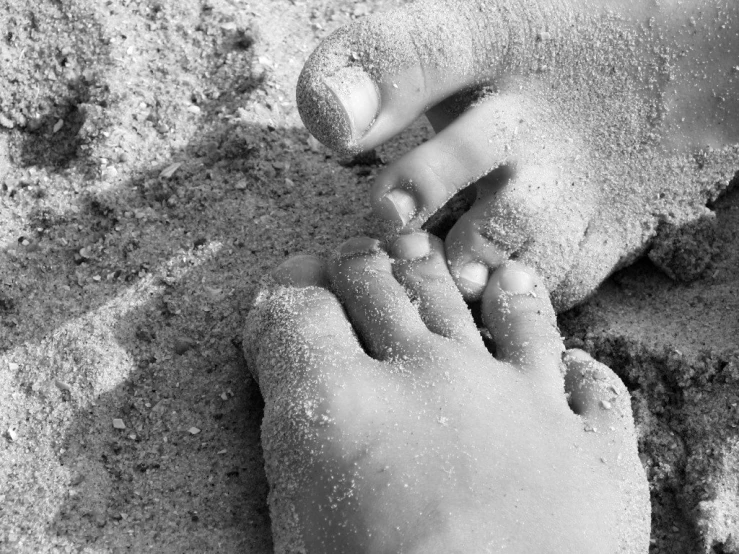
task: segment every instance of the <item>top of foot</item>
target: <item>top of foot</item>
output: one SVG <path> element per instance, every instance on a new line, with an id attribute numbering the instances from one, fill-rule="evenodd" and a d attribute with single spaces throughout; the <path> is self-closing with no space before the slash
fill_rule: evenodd
<path id="1" fill-rule="evenodd" d="M 491 357 L 449 273 L 440 241 L 423 233 L 402 236 L 391 246 L 391 259 L 374 239 L 356 239 L 343 245 L 337 257 L 324 267 L 318 261 L 291 263 L 276 272 L 280 285 L 263 294 L 249 318 L 244 343 L 249 366 L 256 375 L 266 402 L 262 432 L 276 551 L 445 553 L 497 551 L 567 553 L 646 553 L 649 537 L 649 498 L 644 474 L 639 462 L 628 393 L 616 375 L 583 352 L 569 351 L 562 366 L 562 345 L 546 290 L 539 278 L 527 267 L 510 263 L 493 274 L 483 297 L 483 320 L 495 344 L 496 358 Z M 325 267 L 324 279 L 313 269 Z M 329 282 L 330 292 L 319 284 Z"/>

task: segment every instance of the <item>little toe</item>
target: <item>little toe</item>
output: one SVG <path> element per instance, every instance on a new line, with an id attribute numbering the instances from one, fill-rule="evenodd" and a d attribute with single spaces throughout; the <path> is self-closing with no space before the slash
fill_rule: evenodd
<path id="1" fill-rule="evenodd" d="M 510 17 L 507 6 L 501 9 L 496 3 L 452 2 L 430 0 L 406 5 L 390 12 L 377 14 L 360 20 L 333 33 L 311 55 L 300 76 L 297 89 L 298 108 L 308 130 L 327 146 L 345 154 L 354 153 L 377 146 L 404 128 L 428 109 L 457 91 L 492 80 L 504 60 L 509 40 L 514 40 L 519 31 L 518 24 L 523 18 Z"/>
<path id="2" fill-rule="evenodd" d="M 483 294 L 482 301 L 482 311 L 483 321 L 493 337 L 496 347 L 496 356 L 502 361 L 509 363 L 527 373 L 552 382 L 558 390 L 562 390 L 562 378 L 560 368 L 561 357 L 564 347 L 557 327 L 555 314 L 546 288 L 540 278 L 529 268 L 517 262 L 508 262 L 493 273 Z"/>
<path id="3" fill-rule="evenodd" d="M 361 237 L 346 241 L 340 248 L 337 256 L 331 260 L 328 270 L 332 288 L 341 300 L 358 334 L 371 355 L 380 361 L 418 355 L 427 343 L 430 333 L 401 285 L 392 274 L 391 260 L 381 248 L 378 240 Z"/>
<path id="4" fill-rule="evenodd" d="M 617 479 L 624 502 L 620 522 L 623 529 L 628 529 L 633 544 L 629 552 L 646 552 L 650 534 L 650 496 L 648 483 L 638 453 L 638 441 L 631 408 L 631 397 L 623 383 L 611 369 L 595 360 L 587 353 L 578 349 L 569 349 L 562 358 L 565 369 L 565 389 L 571 410 L 582 420 L 583 430 L 582 440 L 583 452 L 589 452 L 599 460 L 599 465 Z"/>
<path id="5" fill-rule="evenodd" d="M 437 237 L 423 232 L 400 235 L 390 247 L 390 253 L 394 259 L 393 272 L 400 283 L 404 286 L 427 328 L 432 332 L 445 337 L 481 345 L 481 338 L 468 308 L 451 277 L 446 262 L 443 244 Z"/>
<path id="6" fill-rule="evenodd" d="M 566 369 L 565 378 L 565 388 L 572 411 L 583 419 L 587 431 L 610 434 L 629 439 L 629 443 L 636 443 L 634 425 L 629 393 L 621 380 L 611 369 L 595 360 L 587 352 L 577 349 L 569 349 L 563 358 Z"/>
<path id="7" fill-rule="evenodd" d="M 581 418 L 583 427 L 583 436 L 595 449 L 591 451 L 612 474 L 618 478 L 622 492 L 627 500 L 628 512 L 624 514 L 623 522 L 631 531 L 633 537 L 638 537 L 641 545 L 647 544 L 649 536 L 649 488 L 638 453 L 638 440 L 632 412 L 630 394 L 618 376 L 608 367 L 595 360 L 587 353 L 578 349 L 569 349 L 563 357 L 565 369 L 565 389 L 571 410 Z"/>

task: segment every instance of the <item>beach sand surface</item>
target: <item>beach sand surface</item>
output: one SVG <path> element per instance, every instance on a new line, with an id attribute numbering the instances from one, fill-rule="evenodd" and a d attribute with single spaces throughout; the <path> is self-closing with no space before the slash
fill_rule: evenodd
<path id="1" fill-rule="evenodd" d="M 339 159 L 309 135 L 297 114 L 293 90 L 307 54 L 333 29 L 395 2 L 327 0 L 38 1 L 0 0 L 0 553 L 235 552 L 268 553 L 272 548 L 259 429 L 263 404 L 242 358 L 241 327 L 262 276 L 292 253 L 325 255 L 351 236 L 385 232 L 369 215 L 368 190 L 379 169 L 431 133 L 422 121 L 384 148 L 356 160 Z M 739 186 L 715 203 L 713 215 L 663 233 L 667 238 L 650 255 L 672 275 L 668 276 L 647 258 L 613 276 L 589 302 L 560 317 L 568 345 L 584 348 L 622 375 L 633 396 L 642 456 L 653 494 L 653 553 L 739 553 Z"/>

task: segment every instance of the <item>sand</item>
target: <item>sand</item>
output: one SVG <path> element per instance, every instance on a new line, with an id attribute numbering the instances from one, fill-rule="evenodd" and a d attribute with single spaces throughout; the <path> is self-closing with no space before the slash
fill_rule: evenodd
<path id="1" fill-rule="evenodd" d="M 292 253 L 324 254 L 355 234 L 381 232 L 369 214 L 368 189 L 376 171 L 431 132 L 421 123 L 373 155 L 351 162 L 338 158 L 309 136 L 296 113 L 294 91 L 303 60 L 330 30 L 393 3 L 291 0 L 144 2 L 41 1 L 31 11 L 22 0 L 0 0 L 0 427 L 0 552 L 270 552 L 272 548 L 259 428 L 264 404 L 246 368 L 240 342 L 244 318 L 262 275 Z M 653 553 L 739 552 L 737 413 L 739 402 L 739 194 L 730 192 L 716 204 L 716 218 L 673 230 L 670 243 L 652 254 L 659 265 L 673 268 L 671 279 L 646 259 L 612 277 L 589 303 L 560 317 L 569 345 L 584 347 L 624 377 L 634 397 L 642 456 L 653 491 Z"/>

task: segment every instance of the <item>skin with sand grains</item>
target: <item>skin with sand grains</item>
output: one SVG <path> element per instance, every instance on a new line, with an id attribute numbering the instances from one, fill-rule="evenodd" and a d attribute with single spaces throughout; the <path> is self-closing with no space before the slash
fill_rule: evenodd
<path id="1" fill-rule="evenodd" d="M 516 259 L 536 268 L 551 291 L 556 310 L 563 310 L 583 300 L 613 271 L 631 262 L 659 238 L 660 225 L 681 225 L 707 214 L 706 206 L 725 190 L 739 166 L 739 69 L 739 4 L 733 0 L 696 0 L 653 2 L 630 0 L 430 0 L 413 3 L 392 12 L 375 14 L 341 29 L 326 39 L 307 61 L 298 84 L 297 101 L 305 125 L 322 142 L 346 155 L 377 147 L 425 112 L 438 135 L 390 165 L 378 177 L 370 195 L 376 212 L 401 227 L 417 228 L 456 192 L 476 181 L 477 200 L 448 233 L 445 249 L 455 281 L 467 300 L 479 299 L 492 270 L 508 259 Z"/>
<path id="2" fill-rule="evenodd" d="M 649 491 L 637 453 L 629 393 L 616 375 L 580 350 L 564 351 L 545 286 L 530 268 L 510 262 L 494 272 L 483 295 L 483 319 L 496 344 L 496 358 L 489 353 L 447 268 L 442 241 L 423 232 L 400 236 L 386 253 L 378 241 L 364 237 L 347 241 L 328 264 L 309 256 L 294 257 L 279 267 L 256 301 L 245 328 L 245 355 L 265 399 L 262 434 L 275 553 L 439 553 L 496 551 L 566 553 L 644 553 L 649 540 Z"/>

